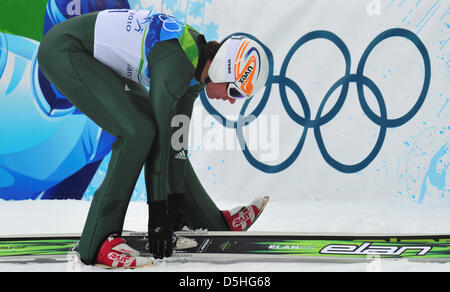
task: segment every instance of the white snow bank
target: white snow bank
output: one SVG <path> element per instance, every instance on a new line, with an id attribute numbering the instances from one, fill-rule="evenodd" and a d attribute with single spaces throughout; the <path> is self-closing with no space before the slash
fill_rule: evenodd
<path id="1" fill-rule="evenodd" d="M 437 233 L 450 234 L 450 217 L 449 206 L 439 205 L 388 203 L 347 203 L 331 201 L 279 201 L 272 199 L 263 213 L 251 230 L 258 231 L 330 232 L 357 233 Z M 0 235 L 52 233 L 77 233 L 81 232 L 91 202 L 81 201 L 0 201 Z M 238 272 L 253 271 L 265 272 L 272 271 L 386 271 L 450 271 L 450 263 L 420 263 L 401 260 L 389 260 L 377 261 L 367 264 L 302 263 L 265 261 L 261 262 L 194 262 L 172 258 L 147 269 L 142 269 L 138 271 L 209 271 L 213 272 L 234 271 Z M 18 264 L 0 263 L 0 271 L 105 271 L 94 267 L 64 263 L 46 264 Z M 147 224 L 147 206 L 145 202 L 132 202 L 129 207 L 125 222 L 124 229 L 130 230 L 145 231 Z M 218 200 L 217 205 L 222 209 L 228 209 L 243 203 Z"/>

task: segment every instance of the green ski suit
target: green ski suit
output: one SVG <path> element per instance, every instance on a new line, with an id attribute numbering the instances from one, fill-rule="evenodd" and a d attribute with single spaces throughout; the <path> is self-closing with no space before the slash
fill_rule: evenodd
<path id="1" fill-rule="evenodd" d="M 200 75 L 205 62 L 202 51 L 205 42 L 203 36 L 192 29 L 188 29 L 197 48 L 197 56 L 188 56 L 176 38 L 156 43 L 147 55 L 148 69 L 151 75 L 150 82 L 150 91 L 140 84 L 118 74 L 110 68 L 93 57 L 95 26 L 98 11 L 73 18 L 56 25 L 46 35 L 40 45 L 38 56 L 40 68 L 49 80 L 71 103 L 103 129 L 117 138 L 112 147 L 112 153 L 105 179 L 94 195 L 80 241 L 79 251 L 82 261 L 87 264 L 93 264 L 104 240 L 113 233 L 121 233 L 129 201 L 140 173 L 145 164 L 145 169 L 148 200 L 165 200 L 169 193 L 185 193 L 187 223 L 194 228 L 206 228 L 210 230 L 228 230 L 228 226 L 221 213 L 202 186 L 187 158 L 183 160 L 173 158 L 177 152 L 171 148 L 171 135 L 174 130 L 171 126 L 172 117 L 177 114 L 191 115 L 194 102 L 205 85 L 200 82 L 190 87 L 192 79 Z M 191 61 L 193 57 L 198 57 L 197 68 Z"/>

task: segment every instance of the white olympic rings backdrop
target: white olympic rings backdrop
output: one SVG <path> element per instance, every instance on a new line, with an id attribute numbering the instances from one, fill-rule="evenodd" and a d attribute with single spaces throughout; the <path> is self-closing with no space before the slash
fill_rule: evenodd
<path id="1" fill-rule="evenodd" d="M 30 32 L 15 26 L 7 18 L 0 26 L 0 116 L 4 120 L 0 126 L 0 199 L 76 199 L 91 200 L 106 175 L 111 153 L 110 148 L 116 139 L 77 110 L 40 72 L 37 55 L 40 40 L 46 31 L 67 18 L 105 8 L 147 9 L 169 15 L 160 17 L 166 30 L 179 31 L 181 27 L 174 17 L 203 33 L 207 40 L 222 40 L 235 34 L 244 34 L 260 43 L 269 59 L 269 79 L 265 88 L 250 100 L 239 100 L 233 104 L 220 100 L 209 99 L 203 92 L 195 102 L 191 121 L 185 115 L 171 121 L 175 127 L 181 124 L 191 125 L 187 156 L 206 190 L 222 209 L 224 200 L 248 202 L 257 195 L 270 195 L 273 201 L 279 200 L 300 204 L 299 200 L 377 201 L 450 204 L 450 9 L 448 0 L 183 0 L 43 0 L 35 2 L 45 5 L 45 14 L 36 13 L 24 25 L 30 25 Z M 143 171 L 133 192 L 132 200 L 145 201 L 147 197 Z M 32 9 L 24 1 L 4 0 L 22 9 Z M 138 22 L 126 29 L 143 29 L 144 23 Z M 171 137 L 176 140 L 182 129 Z M 41 25 L 44 29 L 42 33 L 35 29 Z"/>
<path id="2" fill-rule="evenodd" d="M 442 1 L 349 0 L 345 2 L 328 0 L 308 1 L 285 1 L 239 1 L 211 1 L 205 5 L 201 15 L 203 23 L 217 26 L 216 35 L 206 30 L 206 37 L 221 40 L 234 34 L 244 34 L 260 42 L 269 57 L 270 69 L 269 80 L 265 90 L 250 100 L 237 102 L 233 105 L 208 99 L 204 92 L 194 108 L 190 140 L 190 159 L 206 189 L 214 197 L 246 200 L 250 195 L 267 194 L 275 198 L 285 198 L 356 200 L 397 200 L 416 203 L 431 201 L 449 201 L 450 178 L 448 149 L 450 144 L 449 66 L 448 23 L 450 19 L 448 8 Z M 163 5 L 168 14 L 174 10 Z M 235 147 L 222 146 L 230 141 Z"/>

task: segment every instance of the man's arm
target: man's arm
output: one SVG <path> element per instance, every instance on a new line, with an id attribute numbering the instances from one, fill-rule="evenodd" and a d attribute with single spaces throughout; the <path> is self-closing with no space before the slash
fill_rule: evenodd
<path id="1" fill-rule="evenodd" d="M 188 158 L 188 143 L 190 124 L 193 108 L 193 106 L 200 92 L 205 86 L 201 83 L 197 84 L 197 85 L 190 87 L 188 91 L 184 94 L 177 104 L 175 111 L 175 117 L 172 121 L 172 132 L 171 136 L 172 146 L 170 150 L 169 164 L 168 189 L 168 194 L 183 193 L 185 188 L 184 184 L 186 168 L 186 162 Z"/>
<path id="2" fill-rule="evenodd" d="M 175 113 L 177 103 L 187 91 L 194 72 L 194 68 L 180 47 L 178 40 L 168 40 L 157 44 L 153 47 L 148 56 L 149 71 L 151 75 L 150 82 L 149 111 L 156 127 L 156 134 L 145 167 L 145 174 L 147 193 L 149 204 L 149 217 L 148 230 L 150 250 L 154 257 L 158 259 L 172 255 L 172 242 L 173 226 L 167 210 L 167 182 L 171 144 L 170 138 L 171 130 L 171 121 Z"/>
<path id="3" fill-rule="evenodd" d="M 193 74 L 194 68 L 181 49 L 177 40 L 160 42 L 152 50 L 148 57 L 151 76 L 149 106 L 149 110 L 157 128 L 157 132 L 145 167 L 146 175 L 147 193 L 149 201 L 159 201 L 167 199 L 167 179 L 169 175 L 169 160 L 171 148 L 171 135 L 172 131 L 171 124 L 172 119 L 176 112 L 177 104 L 188 91 L 188 86 Z"/>

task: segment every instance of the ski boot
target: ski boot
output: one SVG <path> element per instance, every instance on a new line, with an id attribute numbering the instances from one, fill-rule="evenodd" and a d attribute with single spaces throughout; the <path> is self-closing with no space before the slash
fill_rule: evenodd
<path id="1" fill-rule="evenodd" d="M 230 231 L 247 231 L 257 219 L 264 209 L 267 204 L 269 200 L 269 196 L 257 198 L 251 202 L 249 206 L 241 206 L 228 210 L 221 211 L 228 224 Z"/>
<path id="2" fill-rule="evenodd" d="M 130 269 L 150 266 L 152 262 L 149 258 L 141 257 L 138 251 L 132 248 L 126 243 L 124 239 L 117 234 L 113 234 L 106 239 L 101 248 L 96 259 L 95 266 L 110 269 L 117 268 L 121 268 Z"/>

